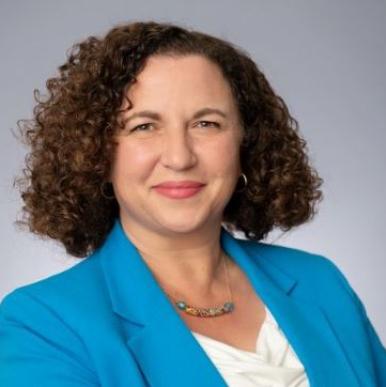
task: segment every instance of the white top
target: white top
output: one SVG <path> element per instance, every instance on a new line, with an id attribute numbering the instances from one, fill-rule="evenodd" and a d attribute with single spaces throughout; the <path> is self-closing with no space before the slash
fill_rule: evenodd
<path id="1" fill-rule="evenodd" d="M 245 351 L 196 332 L 192 331 L 193 334 L 217 368 L 229 387 L 309 387 L 309 382 L 303 366 L 278 325 L 275 319 L 267 307 L 265 305 L 266 313 L 266 317 L 261 327 L 256 344 L 256 352 Z"/>

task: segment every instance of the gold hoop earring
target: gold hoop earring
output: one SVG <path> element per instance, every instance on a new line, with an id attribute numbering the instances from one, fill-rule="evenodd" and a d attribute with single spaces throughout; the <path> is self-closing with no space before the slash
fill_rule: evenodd
<path id="1" fill-rule="evenodd" d="M 107 192 L 113 192 L 113 188 L 111 183 L 107 182 L 103 182 L 100 187 L 100 189 L 102 196 L 106 199 L 110 200 L 115 199 L 115 197 L 114 192 L 112 196 L 107 195 L 106 193 L 106 186 L 108 186 L 108 190 Z"/>
<path id="2" fill-rule="evenodd" d="M 240 173 L 242 174 L 238 177 L 242 177 L 244 182 L 244 186 L 240 189 L 237 189 L 236 192 L 243 192 L 247 186 L 248 184 L 248 180 L 246 175 L 244 174 L 246 173 Z"/>

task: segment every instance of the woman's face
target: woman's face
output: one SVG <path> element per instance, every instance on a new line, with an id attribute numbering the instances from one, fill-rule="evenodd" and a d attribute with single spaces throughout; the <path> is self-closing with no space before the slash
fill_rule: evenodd
<path id="1" fill-rule="evenodd" d="M 149 57 L 145 68 L 137 77 L 137 82 L 132 85 L 127 94 L 133 105 L 131 109 L 123 113 L 121 117 L 126 126 L 117 136 L 118 143 L 111 173 L 111 180 L 120 209 L 121 222 L 129 228 L 142 228 L 165 234 L 194 232 L 221 223 L 223 211 L 233 192 L 240 172 L 239 151 L 242 133 L 237 107 L 232 95 L 230 87 L 217 66 L 202 56 L 196 55 L 180 56 L 180 57 L 156 56 Z M 184 181 L 199 183 L 201 187 L 163 189 L 156 186 L 165 183 L 178 183 Z M 127 107 L 126 100 L 121 107 Z M 217 109 L 217 113 L 208 109 Z"/>

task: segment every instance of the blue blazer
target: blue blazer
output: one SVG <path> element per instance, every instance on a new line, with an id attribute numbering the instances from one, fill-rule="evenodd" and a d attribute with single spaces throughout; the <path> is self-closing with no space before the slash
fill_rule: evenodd
<path id="1" fill-rule="evenodd" d="M 77 386 L 130 387 L 150 386 L 159 387 L 218 387 L 227 386 L 225 381 L 175 309 L 117 220 L 102 247 L 86 259 L 59 274 L 17 289 L 5 297 L 0 307 L 0 386 L 5 387 L 73 387 Z M 343 275 L 329 259 L 296 249 L 236 239 L 224 227 L 221 231 L 221 245 L 246 274 L 256 292 L 271 311 L 304 366 L 312 387 L 363 387 L 386 386 L 386 352 L 370 321 L 360 300 Z"/>

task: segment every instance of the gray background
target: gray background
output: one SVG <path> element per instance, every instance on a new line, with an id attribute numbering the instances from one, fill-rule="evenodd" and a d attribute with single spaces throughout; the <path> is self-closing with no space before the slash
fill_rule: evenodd
<path id="1" fill-rule="evenodd" d="M 55 74 L 57 66 L 65 62 L 65 52 L 72 44 L 93 34 L 103 34 L 116 23 L 143 19 L 174 22 L 228 39 L 247 50 L 265 73 L 275 89 L 284 99 L 300 125 L 301 132 L 308 142 L 311 159 L 325 181 L 324 198 L 316 219 L 288 233 L 274 232 L 266 241 L 303 249 L 328 256 L 337 264 L 361 298 L 382 340 L 386 343 L 385 279 L 386 181 L 385 167 L 386 49 L 386 2 L 378 0 L 299 1 L 267 1 L 255 0 L 225 1 L 143 1 L 115 0 L 105 1 L 16 1 L 2 1 L 0 7 L 0 40 L 1 64 L 0 81 L 1 131 L 0 204 L 1 214 L 0 299 L 15 287 L 35 281 L 73 265 L 77 260 L 67 256 L 60 246 L 17 230 L 13 223 L 20 214 L 21 200 L 12 186 L 13 179 L 21 170 L 26 149 L 12 136 L 11 128 L 16 128 L 17 119 L 30 117 L 33 104 L 32 89 L 44 88 L 45 80 Z"/>

